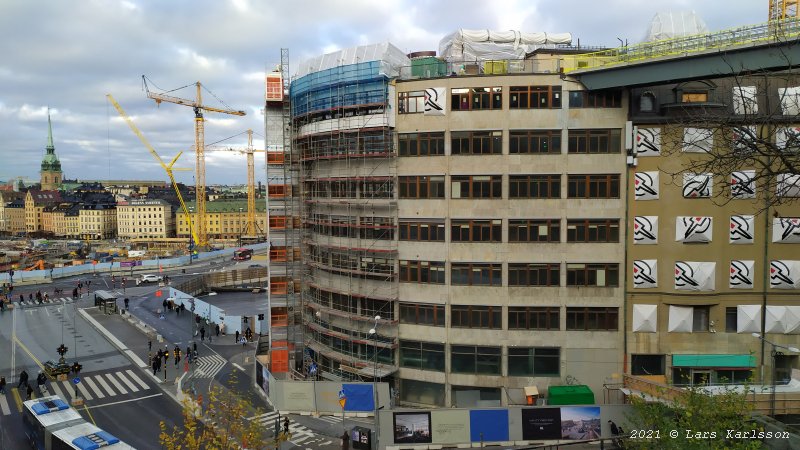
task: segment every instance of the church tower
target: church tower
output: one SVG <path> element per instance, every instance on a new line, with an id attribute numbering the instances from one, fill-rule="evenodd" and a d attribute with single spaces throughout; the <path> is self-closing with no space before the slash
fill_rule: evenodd
<path id="1" fill-rule="evenodd" d="M 61 187 L 63 175 L 60 162 L 55 153 L 50 115 L 48 110 L 48 136 L 46 148 L 46 152 L 41 163 L 41 190 L 56 190 Z"/>

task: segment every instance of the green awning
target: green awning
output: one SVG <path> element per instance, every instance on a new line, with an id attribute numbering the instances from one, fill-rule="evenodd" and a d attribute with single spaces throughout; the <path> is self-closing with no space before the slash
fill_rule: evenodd
<path id="1" fill-rule="evenodd" d="M 563 386 L 548 386 L 547 405 L 591 405 L 595 404 L 594 394 L 588 386 L 584 385 L 567 385 Z"/>
<path id="2" fill-rule="evenodd" d="M 696 367 L 711 368 L 715 367 L 736 368 L 748 368 L 755 367 L 755 356 L 748 354 L 685 354 L 681 355 L 672 355 L 672 367 Z"/>

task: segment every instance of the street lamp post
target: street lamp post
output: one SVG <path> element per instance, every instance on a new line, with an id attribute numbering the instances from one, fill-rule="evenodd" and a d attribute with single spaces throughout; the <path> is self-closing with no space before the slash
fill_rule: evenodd
<path id="1" fill-rule="evenodd" d="M 243 208 L 239 208 L 238 224 L 239 226 L 239 235 L 238 246 L 241 247 L 242 245 L 242 235 L 244 231 L 243 229 L 242 222 L 242 216 Z"/>
<path id="2" fill-rule="evenodd" d="M 777 356 L 783 354 L 777 350 L 779 349 L 783 349 L 793 353 L 800 353 L 800 349 L 793 347 L 777 344 L 768 340 L 759 333 L 755 332 L 751 335 L 763 341 L 763 342 L 771 345 L 772 367 L 772 381 L 770 401 L 770 417 L 775 417 L 776 392 L 777 378 L 777 372 L 776 368 Z"/>
<path id="3" fill-rule="evenodd" d="M 377 449 L 379 439 L 380 423 L 378 414 L 379 410 L 378 402 L 377 381 L 378 352 L 377 341 L 377 332 L 378 322 L 381 318 L 381 315 L 376 315 L 374 319 L 374 327 L 369 330 L 369 334 L 373 337 L 374 350 L 373 381 L 374 419 L 375 421 L 375 444 Z"/>

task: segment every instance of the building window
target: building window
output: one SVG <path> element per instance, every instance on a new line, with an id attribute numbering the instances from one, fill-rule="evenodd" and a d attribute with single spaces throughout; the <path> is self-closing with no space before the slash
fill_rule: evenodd
<path id="1" fill-rule="evenodd" d="M 450 309 L 451 327 L 460 328 L 491 329 L 502 329 L 502 307 L 496 306 L 452 305 Z"/>
<path id="2" fill-rule="evenodd" d="M 398 93 L 398 110 L 399 114 L 424 113 L 424 91 L 412 91 L 410 92 L 402 92 Z"/>
<path id="3" fill-rule="evenodd" d="M 464 346 L 462 345 L 451 345 L 451 372 L 456 373 L 499 375 L 501 374 L 501 347 Z"/>
<path id="4" fill-rule="evenodd" d="M 606 90 L 602 91 L 569 91 L 569 108 L 617 108 L 621 107 L 621 102 L 622 92 L 618 90 Z"/>
<path id="5" fill-rule="evenodd" d="M 568 139 L 568 153 L 573 154 L 616 154 L 621 152 L 621 131 L 618 129 L 589 129 L 587 130 L 569 130 Z"/>
<path id="6" fill-rule="evenodd" d="M 522 131 L 510 131 L 509 144 L 509 154 L 561 154 L 561 130 L 524 130 Z"/>
<path id="7" fill-rule="evenodd" d="M 399 198 L 415 198 L 419 199 L 430 198 L 445 198 L 444 181 L 444 176 L 401 176 L 399 179 Z"/>
<path id="8" fill-rule="evenodd" d="M 561 108 L 561 86 L 510 86 L 510 109 L 529 109 L 552 108 Z"/>
<path id="9" fill-rule="evenodd" d="M 502 109 L 502 87 L 477 87 L 475 88 L 455 88 L 451 90 L 451 110 L 456 111 L 483 110 Z"/>
<path id="10" fill-rule="evenodd" d="M 445 239 L 445 227 L 444 223 L 428 222 L 406 222 L 401 220 L 399 224 L 400 234 L 399 239 L 403 241 L 436 241 L 443 242 Z"/>
<path id="11" fill-rule="evenodd" d="M 400 355 L 400 367 L 404 367 L 438 371 L 443 372 L 445 368 L 445 353 L 444 344 L 401 340 L 399 343 Z"/>
<path id="12" fill-rule="evenodd" d="M 489 263 L 452 263 L 451 268 L 451 285 L 458 286 L 502 286 L 502 264 L 498 263 L 493 264 Z"/>
<path id="13" fill-rule="evenodd" d="M 594 307 L 566 307 L 566 329 L 570 331 L 614 331 L 618 330 L 618 308 Z"/>
<path id="14" fill-rule="evenodd" d="M 427 261 L 399 260 L 400 278 L 399 282 L 407 282 L 429 284 L 445 284 L 445 263 L 440 261 Z"/>
<path id="15" fill-rule="evenodd" d="M 427 133 L 411 133 L 398 135 L 398 146 L 399 156 L 415 157 L 418 156 L 439 156 L 444 155 L 444 132 L 431 132 Z"/>
<path id="16" fill-rule="evenodd" d="M 726 307 L 725 311 L 726 315 L 726 322 L 725 320 L 726 325 L 725 329 L 727 333 L 737 333 L 738 329 L 738 307 Z"/>
<path id="17" fill-rule="evenodd" d="M 508 376 L 515 376 L 542 377 L 560 377 L 560 348 L 541 347 L 537 348 L 525 347 L 520 348 L 516 347 L 508 347 Z"/>
<path id="18" fill-rule="evenodd" d="M 641 94 L 640 98 L 639 107 L 640 112 L 655 112 L 656 99 L 653 93 L 648 91 Z"/>
<path id="19" fill-rule="evenodd" d="M 620 194 L 620 174 L 591 174 L 589 175 L 568 175 L 568 198 L 619 198 Z"/>
<path id="20" fill-rule="evenodd" d="M 445 326 L 445 306 L 443 305 L 416 303 L 400 303 L 400 323 L 410 324 L 436 326 Z"/>
<path id="21" fill-rule="evenodd" d="M 486 198 L 497 199 L 502 198 L 502 175 L 474 175 L 454 176 L 451 177 L 451 198 L 456 199 L 488 199 Z"/>
<path id="22" fill-rule="evenodd" d="M 454 220 L 451 221 L 451 242 L 502 242 L 502 219 L 486 220 Z"/>
<path id="23" fill-rule="evenodd" d="M 693 306 L 693 332 L 709 332 L 709 326 L 710 306 Z"/>
<path id="24" fill-rule="evenodd" d="M 457 155 L 495 154 L 502 154 L 502 131 L 461 131 L 459 132 L 451 132 L 451 155 Z"/>
<path id="25" fill-rule="evenodd" d="M 560 242 L 560 219 L 511 219 L 509 222 L 509 242 Z"/>
<path id="26" fill-rule="evenodd" d="M 508 286 L 560 286 L 560 263 L 509 263 L 509 277 Z"/>
<path id="27" fill-rule="evenodd" d="M 665 375 L 665 359 L 666 361 L 665 355 L 635 354 L 631 354 L 631 375 Z"/>
<path id="28" fill-rule="evenodd" d="M 403 402 L 426 405 L 433 405 L 441 407 L 445 407 L 445 385 L 441 384 L 409 379 L 400 379 L 399 400 Z"/>
<path id="29" fill-rule="evenodd" d="M 541 330 L 560 330 L 560 307 L 554 306 L 549 307 L 508 307 L 508 329 Z"/>
<path id="30" fill-rule="evenodd" d="M 588 243 L 597 242 L 619 242 L 619 219 L 567 219 L 567 242 L 584 242 Z"/>
<path id="31" fill-rule="evenodd" d="M 547 174 L 536 174 L 532 175 L 509 175 L 509 198 L 535 198 L 539 199 L 548 198 L 560 198 L 560 175 L 555 174 L 551 175 Z"/>
<path id="32" fill-rule="evenodd" d="M 587 264 L 577 263 L 579 264 L 567 263 L 567 280 L 566 285 L 569 287 L 582 287 L 586 286 L 591 287 L 617 287 L 619 282 L 619 265 L 615 263 L 601 263 Z"/>
<path id="33" fill-rule="evenodd" d="M 681 93 L 681 103 L 703 103 L 708 102 L 708 92 L 704 91 L 690 92 L 685 91 Z"/>

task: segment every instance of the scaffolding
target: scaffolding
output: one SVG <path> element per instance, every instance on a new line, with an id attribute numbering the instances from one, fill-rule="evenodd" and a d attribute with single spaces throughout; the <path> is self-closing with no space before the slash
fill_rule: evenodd
<path id="1" fill-rule="evenodd" d="M 348 64 L 318 66 L 320 71 L 309 71 L 291 83 L 294 147 L 300 156 L 303 206 L 303 319 L 305 335 L 304 370 L 316 362 L 317 375 L 330 380 L 367 380 L 377 376 L 387 382 L 396 370 L 398 274 L 397 269 L 397 206 L 395 198 L 396 160 L 393 139 L 394 118 L 391 113 L 394 93 L 390 75 L 406 62 L 395 58 L 398 50 L 386 44 L 378 44 L 375 52 L 367 51 L 375 60 L 360 61 L 343 58 Z M 323 60 L 338 60 L 326 54 Z"/>
<path id="2" fill-rule="evenodd" d="M 300 301 L 300 284 L 302 276 L 301 243 L 300 190 L 297 186 L 299 179 L 299 157 L 293 150 L 291 128 L 290 98 L 286 95 L 289 90 L 289 52 L 284 47 L 281 51 L 281 63 L 277 71 L 266 75 L 265 116 L 265 157 L 267 177 L 267 219 L 270 248 L 268 261 L 269 283 L 268 299 L 269 309 L 269 327 L 270 369 L 273 374 L 286 377 L 295 372 L 303 341 Z"/>

